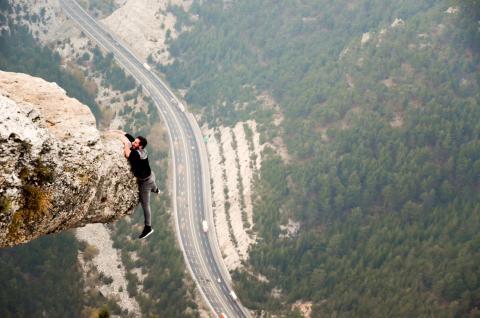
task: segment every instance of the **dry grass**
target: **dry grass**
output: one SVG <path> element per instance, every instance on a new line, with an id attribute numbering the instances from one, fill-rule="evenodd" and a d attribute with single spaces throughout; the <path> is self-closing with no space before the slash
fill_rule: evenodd
<path id="1" fill-rule="evenodd" d="M 46 190 L 40 187 L 29 185 L 24 186 L 25 196 L 25 202 L 24 206 L 22 210 L 25 217 L 27 221 L 32 221 L 47 214 L 52 205 L 51 200 L 51 194 Z"/>
<path id="2" fill-rule="evenodd" d="M 12 220 L 8 228 L 8 237 L 13 241 L 17 240 L 21 235 L 23 230 L 27 224 L 34 223 L 39 219 L 46 215 L 51 206 L 51 194 L 47 191 L 45 191 L 38 187 L 28 185 L 24 187 L 25 195 L 24 193 L 25 201 L 25 205 L 21 208 L 13 215 Z"/>

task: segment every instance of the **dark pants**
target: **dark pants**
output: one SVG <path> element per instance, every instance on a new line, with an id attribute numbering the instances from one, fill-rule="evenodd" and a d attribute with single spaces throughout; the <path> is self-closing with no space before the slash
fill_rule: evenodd
<path id="1" fill-rule="evenodd" d="M 148 178 L 142 180 L 138 179 L 137 180 L 139 191 L 139 200 L 141 204 L 142 208 L 144 212 L 144 221 L 146 226 L 151 226 L 151 220 L 150 197 L 150 193 L 154 191 L 157 187 L 155 181 L 155 176 L 153 172 Z"/>

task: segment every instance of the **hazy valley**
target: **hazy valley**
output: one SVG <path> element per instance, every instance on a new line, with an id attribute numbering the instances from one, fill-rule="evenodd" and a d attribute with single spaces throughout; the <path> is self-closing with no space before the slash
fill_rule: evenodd
<path id="1" fill-rule="evenodd" d="M 339 1 L 225 1 L 81 0 L 81 6 L 104 25 L 154 72 L 164 79 L 196 119 L 201 129 L 209 162 L 213 233 L 239 299 L 253 317 L 476 317 L 480 311 L 480 103 L 480 2 L 463 0 L 386 2 L 377 0 Z M 141 230 L 141 209 L 108 225 L 97 224 L 40 238 L 24 245 L 0 250 L 1 295 L 0 317 L 52 317 L 214 317 L 191 276 L 177 239 L 173 211 L 172 166 L 168 132 L 151 96 L 118 62 L 65 15 L 58 0 L 24 1 L 0 0 L 0 71 L 24 73 L 53 82 L 91 109 L 99 132 L 116 128 L 149 138 L 149 155 L 162 193 L 153 199 L 155 233 L 146 241 L 136 240 L 135 234 Z M 12 191 L 0 192 L 0 221 L 11 218 Z M 1 98 L 9 96 L 7 85 L 0 82 Z M 18 184 L 3 176 L 0 184 Z M 6 150 L 1 156 L 2 162 L 9 162 Z M 0 141 L 8 149 L 7 138 Z"/>

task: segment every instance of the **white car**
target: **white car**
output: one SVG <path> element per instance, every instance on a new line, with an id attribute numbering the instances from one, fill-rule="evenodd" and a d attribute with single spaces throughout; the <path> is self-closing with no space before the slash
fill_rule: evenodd
<path id="1" fill-rule="evenodd" d="M 238 298 L 234 291 L 230 291 L 230 296 L 231 296 L 233 300 L 237 301 L 238 299 Z"/>
<path id="2" fill-rule="evenodd" d="M 202 223 L 202 228 L 204 233 L 207 233 L 208 231 L 208 224 L 206 220 L 203 220 Z"/>

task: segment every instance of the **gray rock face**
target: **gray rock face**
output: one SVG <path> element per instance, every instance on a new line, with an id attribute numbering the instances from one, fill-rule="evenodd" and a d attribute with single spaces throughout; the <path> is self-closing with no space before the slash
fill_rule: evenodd
<path id="1" fill-rule="evenodd" d="M 11 246 L 24 243 L 43 235 L 85 225 L 89 223 L 108 222 L 132 213 L 138 199 L 136 182 L 123 155 L 123 145 L 118 136 L 110 133 L 101 133 L 96 129 L 94 117 L 87 106 L 72 98 L 66 96 L 65 91 L 55 84 L 23 74 L 0 72 L 0 247 Z"/>

